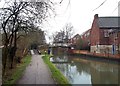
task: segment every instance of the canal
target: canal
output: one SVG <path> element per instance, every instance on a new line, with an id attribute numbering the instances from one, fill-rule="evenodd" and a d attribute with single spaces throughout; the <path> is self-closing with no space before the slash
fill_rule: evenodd
<path id="1" fill-rule="evenodd" d="M 119 73 L 120 69 L 120 64 L 119 66 L 118 62 L 109 61 L 105 60 L 96 59 L 85 56 L 78 56 L 66 55 L 62 55 L 58 54 L 60 55 L 54 55 L 54 57 L 51 57 L 51 60 L 55 65 L 65 76 L 69 81 L 72 84 L 117 84 L 119 83 L 120 85 L 119 77 L 120 77 Z"/>

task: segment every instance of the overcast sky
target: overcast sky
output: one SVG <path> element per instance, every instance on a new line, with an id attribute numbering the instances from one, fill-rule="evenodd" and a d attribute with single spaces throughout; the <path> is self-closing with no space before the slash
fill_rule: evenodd
<path id="1" fill-rule="evenodd" d="M 94 15 L 97 14 L 100 16 L 98 17 L 109 16 L 118 16 L 118 7 L 117 9 L 118 3 L 120 0 L 70 0 L 70 4 L 68 7 L 69 0 L 63 0 L 62 4 L 57 6 L 56 5 L 56 10 L 57 16 L 54 18 L 49 19 L 47 24 L 46 22 L 44 25 L 44 30 L 48 31 L 47 32 L 47 35 L 50 36 L 52 32 L 58 31 L 63 28 L 65 24 L 71 22 L 74 28 L 74 34 L 81 34 L 87 30 L 90 29 L 93 21 Z M 106 2 L 103 4 L 101 3 Z"/>
<path id="2" fill-rule="evenodd" d="M 72 24 L 74 28 L 74 34 L 81 34 L 87 30 L 90 29 L 93 21 L 94 15 L 97 14 L 100 16 L 98 17 L 109 16 L 118 16 L 118 7 L 117 9 L 118 3 L 120 0 L 70 0 L 70 4 L 68 6 L 69 0 L 62 0 L 64 1 L 60 4 L 55 5 L 55 11 L 57 15 L 54 17 L 52 17 L 48 18 L 47 22 L 44 22 L 43 28 L 44 32 L 45 30 L 47 34 L 47 41 L 49 36 L 50 37 L 54 32 L 58 31 L 64 27 L 66 23 L 72 23 Z M 61 1 L 59 0 L 50 0 L 53 1 Z M 106 2 L 103 4 L 101 3 Z M 0 4 L 1 6 L 1 1 Z"/>

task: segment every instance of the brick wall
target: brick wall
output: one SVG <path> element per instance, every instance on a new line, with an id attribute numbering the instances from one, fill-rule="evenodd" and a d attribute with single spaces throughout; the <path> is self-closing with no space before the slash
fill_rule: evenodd
<path id="1" fill-rule="evenodd" d="M 100 29 L 100 40 L 99 44 L 102 45 L 109 45 L 109 37 L 106 37 L 105 35 L 105 31 L 109 30 L 107 29 Z"/>
<path id="2" fill-rule="evenodd" d="M 97 44 L 99 44 L 100 40 L 99 42 L 100 36 L 100 30 L 98 24 L 98 16 L 97 13 L 94 17 L 94 18 L 91 29 L 91 34 L 90 32 L 91 36 L 90 34 L 90 40 L 91 46 L 93 46 Z"/>

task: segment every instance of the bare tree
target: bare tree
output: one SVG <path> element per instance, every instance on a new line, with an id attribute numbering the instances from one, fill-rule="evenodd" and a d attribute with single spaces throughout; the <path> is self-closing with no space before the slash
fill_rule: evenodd
<path id="1" fill-rule="evenodd" d="M 68 40 L 72 38 L 71 37 L 74 33 L 72 24 L 71 23 L 67 23 L 63 29 L 63 30 L 65 33 L 65 42 L 68 43 Z"/>
<path id="2" fill-rule="evenodd" d="M 59 31 L 54 33 L 53 36 L 53 42 L 60 43 L 68 43 L 68 40 L 71 39 L 71 35 L 72 36 L 74 32 L 73 31 L 73 27 L 71 23 L 67 23 L 62 30 Z"/>
<path id="3" fill-rule="evenodd" d="M 38 45 L 44 45 L 45 43 L 45 36 L 44 31 L 43 31 L 40 29 L 39 29 L 35 31 L 31 31 L 27 32 L 27 36 L 25 33 L 19 33 L 20 35 L 24 35 L 20 37 L 17 41 L 17 52 L 16 50 L 17 54 L 16 52 L 16 58 L 14 59 L 17 59 L 17 62 L 21 62 L 21 60 L 26 54 L 29 48 L 30 50 L 31 48 L 31 46 L 34 45 L 38 47 Z"/>
<path id="4" fill-rule="evenodd" d="M 39 24 L 37 23 L 41 24 L 43 20 L 49 16 L 49 11 L 54 11 L 52 7 L 53 3 L 49 0 L 42 0 L 39 2 L 27 2 L 20 0 L 13 0 L 15 1 L 8 3 L 10 2 L 6 2 L 8 5 L 0 9 L 0 20 L 2 32 L 4 33 L 4 42 L 3 46 L 4 44 L 3 53 L 3 74 L 4 76 L 6 65 L 8 54 L 11 59 L 12 63 L 11 62 L 11 67 L 12 69 L 12 65 L 14 57 L 16 52 L 17 46 L 17 39 L 21 36 L 18 36 L 18 32 L 20 31 L 24 31 L 26 32 L 30 30 L 30 29 L 34 29 L 34 25 Z"/>
<path id="5" fill-rule="evenodd" d="M 65 38 L 64 34 L 65 36 L 64 31 L 60 30 L 62 31 L 57 32 L 54 34 L 53 35 L 53 42 L 56 43 L 63 43 L 64 41 L 64 36 Z"/>

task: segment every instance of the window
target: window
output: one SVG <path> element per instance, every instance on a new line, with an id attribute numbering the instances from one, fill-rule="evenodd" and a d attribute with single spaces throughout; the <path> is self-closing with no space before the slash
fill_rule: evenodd
<path id="1" fill-rule="evenodd" d="M 116 34 L 115 32 L 115 40 L 117 40 L 118 36 L 117 32 Z"/>
<path id="2" fill-rule="evenodd" d="M 87 32 L 87 36 L 91 35 L 90 34 L 90 32 Z"/>
<path id="3" fill-rule="evenodd" d="M 109 33 L 108 30 L 104 30 L 104 37 L 109 37 Z"/>

